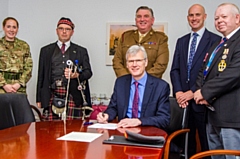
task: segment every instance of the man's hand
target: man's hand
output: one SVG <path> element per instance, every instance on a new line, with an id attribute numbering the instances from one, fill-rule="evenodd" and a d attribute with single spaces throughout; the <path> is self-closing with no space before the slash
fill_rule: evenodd
<path id="1" fill-rule="evenodd" d="M 71 69 L 67 68 L 65 68 L 64 73 L 64 74 L 67 79 L 72 78 L 70 79 L 77 78 L 78 78 L 79 74 L 79 73 L 74 72 L 74 74 Z"/>
<path id="2" fill-rule="evenodd" d="M 201 95 L 201 90 L 200 89 L 198 90 L 194 93 L 194 99 L 196 103 L 197 104 L 201 104 L 200 101 L 204 100 L 202 94 Z"/>
<path id="3" fill-rule="evenodd" d="M 41 108 L 41 102 L 38 102 L 36 103 L 38 108 Z"/>
<path id="4" fill-rule="evenodd" d="M 194 95 L 192 91 L 190 90 L 186 92 L 181 92 L 181 91 L 176 93 L 176 98 L 178 103 L 180 107 L 185 108 L 188 106 L 188 101 L 192 99 L 193 99 Z"/>
<path id="5" fill-rule="evenodd" d="M 108 123 L 108 121 L 109 115 L 105 113 L 99 112 L 101 113 L 98 113 L 97 117 L 97 121 L 100 123 Z"/>
<path id="6" fill-rule="evenodd" d="M 190 89 L 188 92 L 187 90 L 184 94 L 184 96 L 186 99 L 188 101 L 192 99 L 193 99 L 194 95 L 194 94 Z"/>
<path id="7" fill-rule="evenodd" d="M 117 127 L 124 127 L 122 128 L 131 127 L 135 127 L 141 125 L 141 121 L 137 118 L 130 119 L 128 118 L 124 118 L 126 119 L 122 119 L 117 125 Z"/>
<path id="8" fill-rule="evenodd" d="M 183 95 L 183 92 L 181 91 L 178 92 L 177 91 L 175 95 L 178 103 L 181 103 L 180 97 Z"/>
<path id="9" fill-rule="evenodd" d="M 181 91 L 177 92 L 176 92 L 175 96 L 176 94 L 176 99 L 179 106 L 180 107 L 185 108 L 188 104 L 188 102 L 185 102 L 181 99 L 184 99 L 182 97 L 184 93 Z"/>

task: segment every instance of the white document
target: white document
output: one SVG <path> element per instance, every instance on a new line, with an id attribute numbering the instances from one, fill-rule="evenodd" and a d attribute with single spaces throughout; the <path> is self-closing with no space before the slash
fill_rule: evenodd
<path id="1" fill-rule="evenodd" d="M 90 128 L 96 128 L 109 129 L 113 130 L 117 129 L 117 124 L 113 123 L 109 123 L 105 124 L 96 123 L 87 127 Z"/>
<path id="2" fill-rule="evenodd" d="M 57 138 L 57 140 L 65 140 L 72 141 L 87 142 L 91 142 L 102 135 L 101 133 L 94 133 L 78 132 L 72 132 L 70 133 L 65 135 L 61 137 Z"/>

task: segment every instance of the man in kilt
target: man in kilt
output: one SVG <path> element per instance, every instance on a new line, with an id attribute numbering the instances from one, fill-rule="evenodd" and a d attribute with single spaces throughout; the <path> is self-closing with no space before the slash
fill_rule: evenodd
<path id="1" fill-rule="evenodd" d="M 80 119 L 82 115 L 81 109 L 84 103 L 86 104 L 81 93 L 81 89 L 84 93 L 88 104 L 90 104 L 90 93 L 88 84 L 88 80 L 92 75 L 91 66 L 90 66 L 88 53 L 86 48 L 82 47 L 71 42 L 70 39 L 74 32 L 74 25 L 72 21 L 68 18 L 63 17 L 59 21 L 57 25 L 56 32 L 58 36 L 58 41 L 48 45 L 41 48 L 39 59 L 38 75 L 37 84 L 37 90 L 36 101 L 39 108 L 43 108 L 43 115 L 45 118 L 45 120 L 60 120 L 63 113 L 66 105 L 66 120 L 76 119 Z"/>

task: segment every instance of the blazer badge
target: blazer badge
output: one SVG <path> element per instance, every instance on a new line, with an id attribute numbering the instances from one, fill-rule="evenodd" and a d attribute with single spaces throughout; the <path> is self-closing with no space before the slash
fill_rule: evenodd
<path id="1" fill-rule="evenodd" d="M 226 67 L 226 65 L 227 65 L 225 60 L 221 60 L 219 64 L 218 65 L 218 70 L 219 72 L 223 72 Z"/>

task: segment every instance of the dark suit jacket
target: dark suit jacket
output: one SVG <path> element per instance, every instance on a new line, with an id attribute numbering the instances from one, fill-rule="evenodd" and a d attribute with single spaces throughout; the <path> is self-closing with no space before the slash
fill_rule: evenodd
<path id="1" fill-rule="evenodd" d="M 216 111 L 208 111 L 208 118 L 210 123 L 215 126 L 222 127 L 240 128 L 240 114 L 239 116 L 240 108 L 240 30 L 238 30 L 220 49 L 215 56 L 210 67 L 207 75 L 204 81 L 203 78 L 203 70 L 205 70 L 207 64 L 210 56 L 213 51 L 218 44 L 217 42 L 209 51 L 209 54 L 207 59 L 198 75 L 197 84 L 197 89 L 200 89 L 204 99 L 206 99 L 208 103 L 214 107 Z M 228 49 L 227 57 L 225 61 L 226 63 L 226 67 L 224 71 L 219 71 L 218 66 L 222 58 L 223 52 Z"/>
<path id="2" fill-rule="evenodd" d="M 41 48 L 39 60 L 38 75 L 37 85 L 37 89 L 36 102 L 41 102 L 42 108 L 44 108 L 48 107 L 49 101 L 51 97 L 51 88 L 50 90 L 51 82 L 51 66 L 52 56 L 56 47 L 58 47 L 57 43 L 53 43 L 51 44 L 46 46 L 42 48 Z M 79 77 L 80 81 L 81 82 L 85 80 L 88 80 L 92 75 L 91 66 L 90 66 L 88 54 L 86 49 L 71 42 L 70 46 L 68 49 L 70 54 L 69 55 L 70 60 L 73 62 L 77 59 L 79 62 L 79 66 L 82 66 L 83 71 L 81 72 Z M 77 79 L 71 79 L 70 83 L 69 92 L 73 97 L 73 99 L 76 105 L 82 105 L 83 102 L 82 97 L 80 91 L 76 88 L 78 87 L 78 83 Z M 90 98 L 90 93 L 89 88 L 87 82 L 86 94 L 88 101 Z M 92 103 L 87 103 L 90 104 Z"/>
<path id="3" fill-rule="evenodd" d="M 208 31 L 206 28 L 205 31 L 200 41 L 193 59 L 192 66 L 190 74 L 190 80 L 188 83 L 187 80 L 188 76 L 187 71 L 188 55 L 189 49 L 188 51 L 190 39 L 190 33 L 178 39 L 177 42 L 173 60 L 172 67 L 170 72 L 171 80 L 173 88 L 173 96 L 174 94 L 174 97 L 176 92 L 181 91 L 185 92 L 191 89 L 194 93 L 196 89 L 195 85 L 198 73 L 200 68 L 201 68 L 204 58 L 206 54 L 210 48 L 216 41 L 220 41 L 221 37 Z M 203 107 L 205 106 L 198 105 L 192 100 L 190 104 L 191 104 L 195 112 L 203 112 L 205 108 Z"/>
<path id="4" fill-rule="evenodd" d="M 139 118 L 142 123 L 143 126 L 148 125 L 155 126 L 161 128 L 165 128 L 169 125 L 170 115 L 169 97 L 170 89 L 168 84 L 164 81 L 158 78 L 152 76 L 148 74 L 147 79 L 146 85 L 143 98 L 141 113 L 140 118 Z M 130 74 L 126 75 L 118 78 L 117 79 L 115 83 L 114 89 L 109 106 L 105 112 L 109 115 L 109 121 L 113 120 L 117 115 L 118 117 L 119 122 L 120 120 L 126 117 L 129 102 L 130 92 L 131 78 L 132 78 Z"/>

